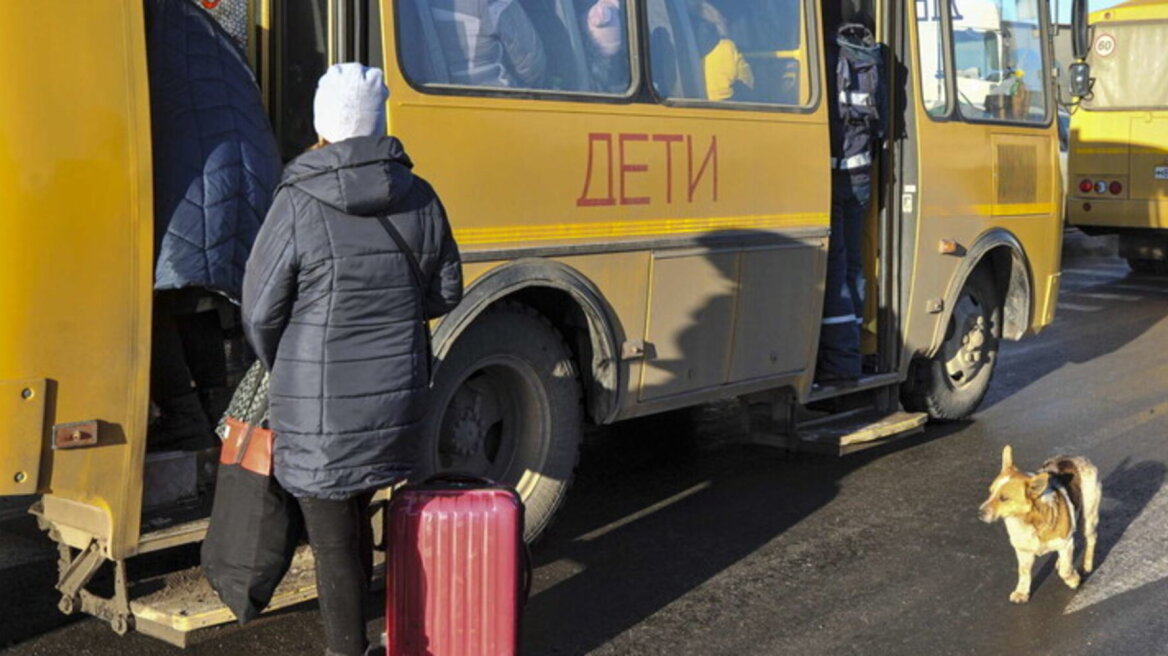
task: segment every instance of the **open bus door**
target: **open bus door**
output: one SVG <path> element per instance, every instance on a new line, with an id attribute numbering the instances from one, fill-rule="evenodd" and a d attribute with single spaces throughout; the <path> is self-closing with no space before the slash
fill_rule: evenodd
<path id="1" fill-rule="evenodd" d="M 0 374 L 0 495 L 44 494 L 36 508 L 57 542 L 88 565 L 121 560 L 138 551 L 142 469 L 145 452 L 153 243 L 149 103 L 141 3 L 4 3 L 0 10 L 0 66 L 9 89 L 0 102 L 0 242 L 5 245 L 0 270 Z M 26 65 L 30 53 L 46 53 L 35 68 Z M 113 612 L 109 619 L 125 624 L 125 613 Z"/>
<path id="2" fill-rule="evenodd" d="M 31 510 L 59 548 L 59 609 L 66 614 L 82 612 L 105 619 L 118 634 L 136 629 L 182 646 L 193 629 L 233 620 L 194 570 L 170 575 L 152 594 L 130 585 L 126 562 L 133 557 L 200 541 L 207 531 L 206 511 L 184 501 L 159 508 L 152 497 L 147 440 L 154 246 L 150 104 L 144 3 L 122 3 L 4 3 L 0 9 L 0 69 L 11 92 L 0 97 L 0 209 L 0 237 L 6 249 L 0 261 L 0 311 L 9 318 L 0 329 L 0 493 L 36 501 Z M 281 3 L 270 0 L 225 0 L 206 4 L 248 51 L 275 114 L 287 157 L 300 151 L 311 128 L 310 114 L 279 110 L 302 104 L 310 110 L 315 81 L 337 48 L 336 17 L 357 16 L 359 2 L 326 0 Z M 272 602 L 274 608 L 315 597 L 311 556 L 305 549 Z M 113 595 L 97 594 L 89 585 L 102 572 L 111 572 Z M 175 453 L 175 459 L 196 478 L 196 454 Z M 30 52 L 49 52 L 33 70 L 24 64 Z"/>

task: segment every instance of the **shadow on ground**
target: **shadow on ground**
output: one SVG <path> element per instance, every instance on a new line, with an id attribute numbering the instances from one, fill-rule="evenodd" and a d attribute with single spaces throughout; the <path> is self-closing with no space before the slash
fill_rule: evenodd
<path id="1" fill-rule="evenodd" d="M 584 451 L 579 477 L 562 514 L 535 553 L 538 569 L 534 592 L 527 609 L 525 651 L 534 654 L 585 653 L 603 645 L 743 559 L 829 503 L 837 495 L 840 479 L 887 453 L 961 430 L 965 424 L 931 427 L 926 436 L 915 437 L 843 459 L 797 454 L 748 444 L 746 413 L 738 403 L 728 403 L 637 421 L 598 431 Z"/>

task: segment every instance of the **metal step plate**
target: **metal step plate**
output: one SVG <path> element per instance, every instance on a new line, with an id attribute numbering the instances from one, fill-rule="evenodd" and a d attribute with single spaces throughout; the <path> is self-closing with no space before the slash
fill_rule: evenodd
<path id="1" fill-rule="evenodd" d="M 198 567 L 169 574 L 158 581 L 152 581 L 139 587 L 157 587 L 156 591 L 130 601 L 136 630 L 179 647 L 187 647 L 200 630 L 234 622 L 236 618 L 222 603 Z M 301 545 L 294 556 L 290 569 L 276 590 L 264 614 L 316 599 L 315 563 L 311 549 L 306 545 Z M 374 551 L 374 571 L 378 573 L 372 588 L 377 589 L 383 587 L 384 552 Z"/>
<path id="2" fill-rule="evenodd" d="M 927 414 L 898 411 L 887 415 L 878 415 L 874 413 L 851 414 L 801 425 L 798 429 L 799 446 L 801 450 L 832 455 L 845 455 L 890 442 L 921 432 L 927 420 Z"/>

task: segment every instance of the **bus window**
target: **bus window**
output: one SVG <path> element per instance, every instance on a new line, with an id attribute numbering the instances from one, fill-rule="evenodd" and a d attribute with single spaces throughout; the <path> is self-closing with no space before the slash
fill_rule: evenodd
<path id="1" fill-rule="evenodd" d="M 1134 23 L 1109 23 L 1096 27 L 1095 43 L 1088 56 L 1094 79 L 1092 94 L 1082 101 L 1087 109 L 1162 109 L 1168 106 L 1168 68 L 1164 57 L 1151 54 L 1168 52 L 1168 22 L 1160 21 Z"/>
<path id="2" fill-rule="evenodd" d="M 801 0 L 650 0 L 649 5 L 650 53 L 654 89 L 665 98 L 792 105 L 806 105 L 811 101 L 808 73 L 811 68 L 803 36 L 806 31 Z"/>
<path id="3" fill-rule="evenodd" d="M 632 73 L 629 46 L 628 0 L 398 0 L 402 66 L 407 77 L 417 84 L 609 94 L 626 94 L 631 87 Z"/>
<path id="4" fill-rule="evenodd" d="M 1048 115 L 1042 33 L 1038 0 L 981 0 L 960 5 L 952 12 L 952 26 L 955 74 L 959 109 L 965 118 L 1002 120 L 1037 123 L 1045 121 Z"/>
<path id="5" fill-rule="evenodd" d="M 930 3 L 915 3 L 917 11 L 916 19 L 917 23 L 918 52 L 921 75 L 922 99 L 926 112 L 931 116 L 943 116 L 949 113 L 949 103 L 946 83 L 944 49 L 941 28 L 941 21 L 936 2 Z"/>

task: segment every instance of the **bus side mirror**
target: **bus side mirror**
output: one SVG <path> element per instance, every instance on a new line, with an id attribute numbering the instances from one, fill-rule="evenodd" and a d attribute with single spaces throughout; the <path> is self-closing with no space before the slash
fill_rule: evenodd
<path id="1" fill-rule="evenodd" d="M 1069 89 L 1073 97 L 1080 98 L 1085 98 L 1091 93 L 1091 79 L 1090 75 L 1091 69 L 1089 64 L 1080 61 L 1069 65 Z"/>
<path id="2" fill-rule="evenodd" d="M 1073 0 L 1072 4 L 1071 27 L 1071 35 L 1073 58 L 1080 63 L 1086 59 L 1090 45 L 1088 4 L 1087 0 Z"/>

